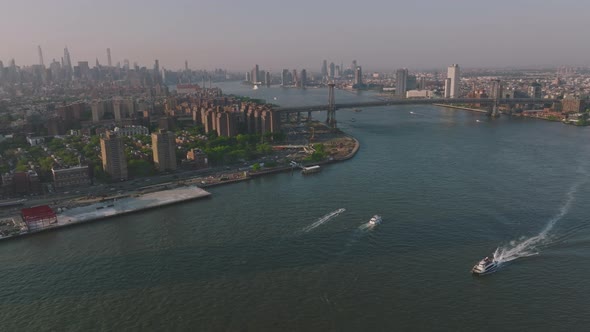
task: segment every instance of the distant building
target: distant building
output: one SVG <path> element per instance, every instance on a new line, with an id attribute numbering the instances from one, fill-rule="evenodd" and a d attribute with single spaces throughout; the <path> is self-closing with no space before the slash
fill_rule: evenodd
<path id="1" fill-rule="evenodd" d="M 92 121 L 94 122 L 98 122 L 104 119 L 106 113 L 111 113 L 111 115 L 114 119 L 114 116 L 111 111 L 112 103 L 110 100 L 95 100 L 90 104 L 91 108 L 92 116 Z"/>
<path id="2" fill-rule="evenodd" d="M 34 170 L 29 170 L 24 172 L 7 173 L 1 176 L 2 182 L 1 188 L 3 194 L 8 196 L 15 195 L 36 194 L 41 193 L 42 190 L 40 180 L 38 175 Z"/>
<path id="3" fill-rule="evenodd" d="M 417 77 L 414 75 L 408 75 L 407 77 L 406 86 L 407 90 L 413 90 L 417 89 Z"/>
<path id="4" fill-rule="evenodd" d="M 43 143 L 44 141 L 44 137 L 33 137 L 27 136 L 29 137 L 26 137 L 27 142 L 32 146 L 35 146 Z"/>
<path id="5" fill-rule="evenodd" d="M 125 153 L 125 149 L 122 137 L 111 131 L 107 131 L 100 139 L 101 149 L 101 154 L 103 169 L 106 173 L 110 175 L 113 180 L 126 180 L 128 177 L 127 163 Z"/>
<path id="6" fill-rule="evenodd" d="M 301 88 L 305 88 L 307 84 L 307 73 L 306 69 L 302 69 L 300 73 L 300 86 Z"/>
<path id="7" fill-rule="evenodd" d="M 542 98 L 542 88 L 541 84 L 537 83 L 533 83 L 529 88 L 528 93 L 529 97 L 538 99 Z"/>
<path id="8" fill-rule="evenodd" d="M 157 133 L 152 133 L 152 145 L 154 162 L 156 167 L 159 171 L 176 170 L 177 166 L 176 159 L 176 148 L 175 137 L 174 133 L 167 131 L 161 130 Z"/>
<path id="9" fill-rule="evenodd" d="M 426 77 L 421 77 L 419 78 L 418 89 L 421 90 L 425 90 L 426 88 Z"/>
<path id="10" fill-rule="evenodd" d="M 502 99 L 514 99 L 515 97 L 516 92 L 515 88 L 503 87 L 502 88 Z"/>
<path id="11" fill-rule="evenodd" d="M 272 85 L 271 84 L 271 77 L 270 72 L 267 71 L 265 74 L 265 84 L 268 86 Z"/>
<path id="12" fill-rule="evenodd" d="M 428 90 L 410 90 L 406 92 L 406 96 L 405 97 L 410 99 L 415 98 L 431 98 L 432 96 L 432 92 Z"/>
<path id="13" fill-rule="evenodd" d="M 406 98 L 407 84 L 408 74 L 408 70 L 404 68 L 405 69 L 398 69 L 396 72 L 396 95 L 402 98 Z"/>
<path id="14" fill-rule="evenodd" d="M 149 130 L 147 127 L 143 126 L 135 125 L 130 125 L 132 126 L 116 127 L 113 130 L 117 135 L 130 137 L 132 136 L 139 135 L 149 135 Z"/>
<path id="15" fill-rule="evenodd" d="M 135 112 L 135 103 L 133 99 L 126 99 L 116 98 L 112 100 L 113 115 L 116 122 L 120 122 L 126 118 L 132 117 Z"/>
<path id="16" fill-rule="evenodd" d="M 330 79 L 334 79 L 335 75 L 335 65 L 332 61 L 329 66 L 329 70 L 328 75 Z"/>
<path id="17" fill-rule="evenodd" d="M 493 79 L 492 84 L 490 91 L 490 98 L 495 99 L 501 99 L 502 97 L 502 85 L 500 80 L 494 80 Z"/>
<path id="18" fill-rule="evenodd" d="M 176 86 L 176 90 L 178 94 L 190 94 L 198 92 L 201 89 L 199 85 L 193 84 L 179 84 Z"/>
<path id="19" fill-rule="evenodd" d="M 562 112 L 565 113 L 581 113 L 583 112 L 590 106 L 586 100 L 578 98 L 579 97 L 567 97 L 562 100 Z"/>
<path id="20" fill-rule="evenodd" d="M 444 98 L 450 98 L 451 94 L 451 78 L 446 78 L 444 81 Z"/>
<path id="21" fill-rule="evenodd" d="M 291 82 L 289 76 L 290 74 L 288 69 L 283 69 L 283 70 L 281 74 L 281 85 L 283 86 L 287 86 L 291 84 Z"/>
<path id="22" fill-rule="evenodd" d="M 185 161 L 186 166 L 196 169 L 200 169 L 207 168 L 208 166 L 208 160 L 207 156 L 202 150 L 198 149 L 192 149 L 187 152 L 186 159 L 186 163 Z"/>
<path id="23" fill-rule="evenodd" d="M 451 79 L 450 84 L 449 98 L 457 98 L 459 97 L 460 89 L 459 91 L 460 85 L 460 69 L 458 64 L 454 64 L 448 67 L 448 69 L 447 78 Z"/>
<path id="24" fill-rule="evenodd" d="M 293 69 L 291 77 L 292 81 L 292 84 L 297 87 L 299 87 L 299 79 L 298 74 L 296 69 Z"/>
<path id="25" fill-rule="evenodd" d="M 328 69 L 327 60 L 323 60 L 322 64 L 321 73 L 323 79 L 325 79 L 328 75 Z"/>
<path id="26" fill-rule="evenodd" d="M 363 85 L 362 70 L 361 66 L 357 66 L 355 69 L 355 76 L 354 81 L 355 85 L 360 87 L 361 86 Z"/>
<path id="27" fill-rule="evenodd" d="M 255 84 L 260 83 L 260 79 L 259 74 L 260 74 L 259 70 L 259 66 L 257 63 L 253 69 L 252 68 L 251 75 L 251 82 Z"/>
<path id="28" fill-rule="evenodd" d="M 76 166 L 78 167 L 73 167 L 61 169 L 52 168 L 52 174 L 54 185 L 54 187 L 56 190 L 64 188 L 86 186 L 92 184 L 89 175 L 89 166 Z"/>
<path id="29" fill-rule="evenodd" d="M 158 128 L 167 131 L 171 131 L 175 129 L 175 118 L 173 117 L 160 117 L 162 118 L 158 119 Z"/>

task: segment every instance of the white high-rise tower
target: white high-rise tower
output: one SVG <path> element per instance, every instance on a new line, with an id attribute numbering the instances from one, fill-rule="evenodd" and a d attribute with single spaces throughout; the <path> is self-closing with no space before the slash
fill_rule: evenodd
<path id="1" fill-rule="evenodd" d="M 458 64 L 454 64 L 448 67 L 448 73 L 447 77 L 451 80 L 450 82 L 449 97 L 452 98 L 458 98 L 459 96 L 460 74 L 460 69 Z"/>

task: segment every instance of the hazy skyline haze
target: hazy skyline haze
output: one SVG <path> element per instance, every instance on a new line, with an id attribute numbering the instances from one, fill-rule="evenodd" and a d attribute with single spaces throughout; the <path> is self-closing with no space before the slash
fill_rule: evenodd
<path id="1" fill-rule="evenodd" d="M 42 47 L 46 66 L 54 59 L 60 61 L 65 45 L 69 48 L 73 62 L 86 61 L 93 65 L 97 57 L 101 64 L 107 64 L 106 48 L 111 48 L 113 64 L 128 59 L 150 68 L 158 58 L 162 67 L 173 69 L 183 68 L 185 59 L 193 69 L 225 68 L 231 70 L 247 70 L 257 63 L 263 68 L 277 72 L 284 68 L 304 68 L 318 72 L 323 59 L 348 66 L 354 58 L 367 70 L 390 70 L 398 67 L 421 68 L 443 67 L 457 62 L 463 67 L 487 67 L 557 65 L 588 65 L 590 48 L 585 41 L 585 15 L 590 8 L 590 3 L 568 0 L 555 3 L 527 0 L 486 2 L 457 0 L 450 1 L 425 0 L 420 2 L 371 0 L 359 3 L 354 1 L 324 2 L 305 0 L 290 2 L 258 0 L 248 1 L 124 1 L 8 1 L 2 0 L 3 18 L 0 22 L 1 36 L 0 58 L 6 66 L 13 57 L 19 66 L 38 63 L 37 44 Z"/>

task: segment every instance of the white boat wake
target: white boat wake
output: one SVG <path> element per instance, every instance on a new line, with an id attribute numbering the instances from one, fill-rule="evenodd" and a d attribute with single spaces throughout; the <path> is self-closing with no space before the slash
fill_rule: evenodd
<path id="1" fill-rule="evenodd" d="M 586 179 L 583 180 L 574 184 L 567 193 L 567 197 L 564 203 L 560 208 L 558 213 L 552 218 L 548 222 L 540 233 L 534 236 L 528 238 L 524 237 L 518 240 L 511 241 L 508 245 L 497 248 L 494 253 L 494 260 L 501 264 L 512 261 L 519 258 L 526 257 L 538 254 L 540 249 L 544 246 L 550 244 L 551 240 L 548 235 L 551 231 L 557 222 L 567 215 L 575 199 L 575 195 L 579 187 L 586 182 Z"/>
<path id="2" fill-rule="evenodd" d="M 342 208 L 339 209 L 334 211 L 322 217 L 315 222 L 310 225 L 305 227 L 302 231 L 305 232 L 309 232 L 327 222 L 333 218 L 346 211 L 346 209 Z"/>

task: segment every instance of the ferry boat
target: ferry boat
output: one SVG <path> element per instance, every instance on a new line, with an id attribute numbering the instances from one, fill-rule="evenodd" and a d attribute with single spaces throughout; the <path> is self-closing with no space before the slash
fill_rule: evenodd
<path id="1" fill-rule="evenodd" d="M 369 220 L 369 224 L 372 225 L 376 225 L 381 223 L 382 221 L 382 217 L 378 215 L 375 215 Z"/>
<path id="2" fill-rule="evenodd" d="M 489 257 L 491 256 L 486 257 L 480 261 L 473 267 L 471 272 L 475 275 L 483 275 L 492 273 L 497 271 L 499 265 L 498 261 L 496 261 L 493 256 Z"/>
<path id="3" fill-rule="evenodd" d="M 304 174 L 310 174 L 320 172 L 320 170 L 321 170 L 319 165 L 314 165 L 316 166 L 312 166 L 306 167 L 302 166 L 302 170 L 301 173 Z"/>

